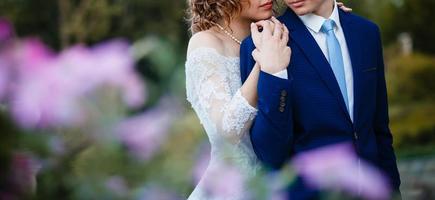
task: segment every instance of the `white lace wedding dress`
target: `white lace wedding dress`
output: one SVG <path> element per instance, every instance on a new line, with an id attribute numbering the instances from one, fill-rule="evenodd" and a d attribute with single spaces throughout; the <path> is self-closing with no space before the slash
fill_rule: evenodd
<path id="1" fill-rule="evenodd" d="M 187 99 L 191 104 L 196 113 L 208 136 L 211 146 L 211 155 L 209 164 L 204 174 L 188 200 L 239 200 L 246 199 L 246 187 L 225 197 L 210 195 L 205 185 L 216 176 L 215 170 L 219 171 L 219 168 L 222 163 L 228 164 L 240 170 L 247 179 L 252 178 L 260 167 L 253 151 L 249 136 L 249 129 L 258 110 L 251 106 L 241 94 L 240 90 L 241 86 L 240 71 L 239 64 L 241 60 L 237 57 L 227 57 L 220 54 L 214 49 L 210 48 L 199 48 L 194 50 L 187 56 L 186 65 L 186 85 Z"/>

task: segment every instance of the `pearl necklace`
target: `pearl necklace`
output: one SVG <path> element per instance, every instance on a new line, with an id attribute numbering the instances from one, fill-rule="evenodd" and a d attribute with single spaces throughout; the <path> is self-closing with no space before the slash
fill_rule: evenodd
<path id="1" fill-rule="evenodd" d="M 240 45 L 241 45 L 242 42 L 239 40 L 232 34 L 225 29 L 220 25 L 216 23 L 215 25 L 220 29 L 233 40 Z"/>

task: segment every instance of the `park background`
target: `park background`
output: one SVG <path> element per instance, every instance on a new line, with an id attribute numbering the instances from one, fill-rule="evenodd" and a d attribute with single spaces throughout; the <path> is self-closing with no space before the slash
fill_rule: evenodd
<path id="1" fill-rule="evenodd" d="M 79 44 L 90 47 L 113 42 L 126 44 L 134 56 L 134 70 L 143 78 L 144 103 L 133 108 L 124 106 L 113 94 L 104 94 L 97 100 L 93 99 L 103 112 L 92 116 L 100 119 L 89 122 L 105 130 L 83 127 L 66 127 L 58 126 L 36 127 L 20 124 L 14 115 L 9 113 L 7 106 L 2 106 L 0 144 L 0 177 L 0 194 L 21 195 L 38 199 L 122 199 L 184 199 L 194 187 L 195 166 L 208 150 L 207 139 L 197 117 L 186 100 L 184 63 L 186 55 L 186 47 L 190 36 L 185 12 L 186 2 L 182 0 L 0 0 L 0 18 L 14 26 L 14 40 L 31 40 L 46 45 L 54 52 L 63 52 Z M 435 23 L 433 15 L 435 4 L 434 0 L 347 0 L 343 2 L 357 14 L 376 22 L 381 28 L 383 41 L 390 109 L 390 123 L 402 178 L 402 193 L 406 199 L 434 199 L 435 182 Z M 117 139 L 108 126 L 132 117 L 138 115 L 141 120 L 125 123 L 142 129 L 130 131 L 140 136 Z M 9 177 L 13 170 L 21 167 L 31 173 L 35 183 L 14 183 L 22 189 L 11 189 Z"/>

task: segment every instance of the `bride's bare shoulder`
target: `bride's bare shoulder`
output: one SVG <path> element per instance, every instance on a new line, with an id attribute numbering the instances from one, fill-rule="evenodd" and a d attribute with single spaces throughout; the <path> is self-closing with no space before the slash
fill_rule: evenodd
<path id="1" fill-rule="evenodd" d="M 224 47 L 223 42 L 215 32 L 208 30 L 205 31 L 197 32 L 190 38 L 187 52 L 188 54 L 194 50 L 198 48 L 210 48 L 214 49 L 219 53 L 223 54 L 224 52 Z"/>

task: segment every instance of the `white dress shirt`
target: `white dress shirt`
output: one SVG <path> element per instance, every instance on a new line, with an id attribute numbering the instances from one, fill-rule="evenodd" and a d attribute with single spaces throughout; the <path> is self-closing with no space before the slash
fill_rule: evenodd
<path id="1" fill-rule="evenodd" d="M 353 122 L 354 93 L 353 73 L 351 61 L 348 49 L 343 30 L 341 26 L 337 4 L 335 3 L 333 11 L 331 15 L 328 19 L 332 20 L 336 23 L 336 27 L 334 28 L 334 32 L 340 44 L 343 58 L 345 77 L 346 81 L 346 85 L 348 96 L 349 108 L 350 116 Z M 323 17 L 310 13 L 310 14 L 299 16 L 300 18 L 316 41 L 323 53 L 326 59 L 329 61 L 328 51 L 327 46 L 326 38 L 326 34 L 322 33 L 320 30 L 325 20 L 328 20 Z M 280 78 L 288 79 L 287 74 L 287 70 L 284 70 L 274 74 L 272 74 Z"/>

